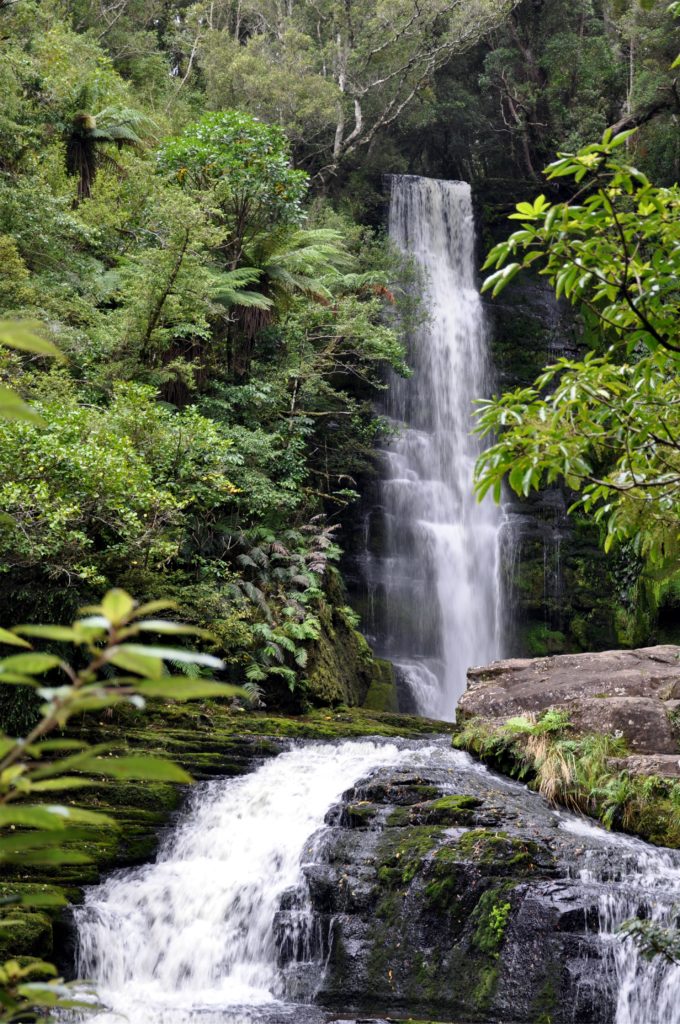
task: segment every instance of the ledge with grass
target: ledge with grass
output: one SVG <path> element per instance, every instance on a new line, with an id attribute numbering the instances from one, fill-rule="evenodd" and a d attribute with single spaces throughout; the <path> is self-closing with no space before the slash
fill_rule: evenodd
<path id="1" fill-rule="evenodd" d="M 680 648 L 668 645 L 636 650 L 501 661 L 468 672 L 468 687 L 459 704 L 456 746 L 472 753 L 496 769 L 528 783 L 553 802 L 593 816 L 609 828 L 620 829 L 662 846 L 680 847 Z"/>

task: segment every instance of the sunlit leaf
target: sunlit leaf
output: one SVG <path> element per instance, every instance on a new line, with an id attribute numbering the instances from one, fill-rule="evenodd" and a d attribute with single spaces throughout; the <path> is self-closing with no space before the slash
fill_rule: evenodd
<path id="1" fill-rule="evenodd" d="M 188 783 L 192 781 L 191 776 L 183 769 L 172 762 L 162 758 L 131 755 L 129 756 L 92 758 L 82 763 L 82 770 L 93 774 L 109 776 L 114 778 L 182 783 Z"/>

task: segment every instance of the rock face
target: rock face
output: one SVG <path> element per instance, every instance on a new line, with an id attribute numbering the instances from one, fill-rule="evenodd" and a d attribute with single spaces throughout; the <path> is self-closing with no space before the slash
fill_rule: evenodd
<path id="1" fill-rule="evenodd" d="M 471 669 L 468 674 L 468 689 L 459 702 L 458 711 L 459 720 L 476 716 L 494 721 L 556 708 L 565 709 L 576 732 L 583 733 L 609 733 L 624 738 L 632 754 L 630 771 L 678 775 L 678 710 L 680 706 L 680 647 L 667 645 L 632 650 L 500 661 L 484 667 Z"/>
<path id="2" fill-rule="evenodd" d="M 283 902 L 276 926 L 281 965 L 286 968 L 290 996 L 303 1000 L 311 997 L 331 1013 L 375 1019 L 391 1017 L 499 1024 L 612 1024 L 614 1012 L 603 947 L 598 938 L 598 889 L 574 879 L 584 842 L 561 827 L 560 815 L 521 786 L 496 777 L 443 743 L 432 745 L 418 764 L 404 768 L 382 769 L 348 791 L 327 817 L 329 827 L 317 838 L 306 871 L 308 893 L 291 892 Z M 319 968 L 309 976 L 310 959 L 327 964 L 319 987 Z"/>

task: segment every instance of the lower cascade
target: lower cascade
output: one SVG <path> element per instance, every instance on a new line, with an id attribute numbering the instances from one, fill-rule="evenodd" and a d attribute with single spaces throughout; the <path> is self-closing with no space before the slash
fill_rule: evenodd
<path id="1" fill-rule="evenodd" d="M 630 941 L 622 942 L 616 933 L 623 923 L 635 917 L 642 917 L 662 927 L 675 927 L 680 906 L 680 852 L 656 849 L 634 839 L 605 833 L 611 846 L 609 858 L 594 850 L 588 851 L 580 876 L 586 885 L 605 879 L 612 873 L 611 859 L 615 858 L 613 870 L 618 886 L 602 893 L 598 903 L 600 935 L 609 946 L 608 952 L 615 981 L 616 1001 L 615 1024 L 639 1024 L 644 1021 L 656 1024 L 678 1024 L 680 1020 L 680 966 L 671 964 L 661 955 L 648 961 Z M 570 822 L 573 833 L 602 839 L 602 830 L 581 821 Z"/>
<path id="2" fill-rule="evenodd" d="M 557 810 L 519 784 L 501 778 L 450 747 L 448 737 L 423 740 L 302 744 L 273 758 L 246 777 L 202 783 L 152 865 L 118 872 L 88 892 L 76 914 L 79 977 L 91 979 L 105 1009 L 88 1018 L 104 1024 L 126 1019 L 132 1024 L 221 1024 L 320 1022 L 350 1014 L 505 1024 L 680 1024 L 680 969 L 660 958 L 646 961 L 617 928 L 631 916 L 646 916 L 663 925 L 674 922 L 680 897 L 680 854 L 607 832 L 585 820 Z"/>
<path id="3" fill-rule="evenodd" d="M 486 664 L 501 654 L 501 598 L 499 578 L 499 546 L 503 518 L 491 499 L 478 503 L 473 491 L 473 468 L 480 447 L 472 435 L 474 400 L 485 396 L 489 386 L 489 355 L 481 298 L 476 287 L 475 230 L 470 185 L 413 176 L 391 176 L 390 237 L 403 252 L 411 256 L 423 272 L 427 315 L 411 339 L 409 361 L 414 374 L 407 380 L 391 375 L 386 415 L 396 435 L 384 452 L 385 470 L 376 511 L 382 521 L 377 549 L 370 536 L 363 572 L 369 594 L 368 630 L 384 655 L 394 662 L 407 689 L 407 703 L 418 713 L 451 720 L 457 699 L 464 690 L 467 667 Z"/>
<path id="4" fill-rule="evenodd" d="M 245 1006 L 270 1002 L 284 993 L 274 937 L 274 920 L 283 892 L 302 880 L 301 865 L 311 836 L 322 825 L 327 808 L 354 779 L 373 767 L 399 759 L 397 747 L 360 743 L 332 747 L 312 745 L 285 753 L 245 778 L 206 784 L 198 789 L 186 815 L 161 850 L 155 864 L 116 875 L 89 892 L 84 906 L 77 913 L 79 975 L 95 980 L 99 996 L 115 1010 L 130 1015 L 134 1024 L 154 1019 L 152 1007 Z M 135 1015 L 146 1005 L 143 1018 Z"/>

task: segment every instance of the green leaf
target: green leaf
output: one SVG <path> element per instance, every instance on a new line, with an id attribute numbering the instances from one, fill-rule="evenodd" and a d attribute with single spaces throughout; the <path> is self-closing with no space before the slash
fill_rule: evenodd
<path id="1" fill-rule="evenodd" d="M 118 646 L 117 650 L 128 652 L 132 654 L 160 658 L 167 661 L 176 661 L 191 664 L 203 665 L 218 670 L 223 670 L 226 666 L 222 660 L 211 655 L 198 652 L 189 651 L 185 649 L 168 648 L 149 645 L 125 644 Z"/>
<path id="2" fill-rule="evenodd" d="M 165 600 L 155 600 L 141 605 L 136 609 L 135 618 L 146 615 L 149 615 L 159 611 L 172 610 L 176 610 L 178 606 L 177 606 L 176 602 Z"/>
<path id="3" fill-rule="evenodd" d="M 46 426 L 44 419 L 28 405 L 11 389 L 4 385 L 0 385 L 0 417 L 10 420 L 24 421 L 32 423 L 38 426 Z"/>
<path id="4" fill-rule="evenodd" d="M 113 625 L 119 625 L 127 621 L 134 610 L 136 604 L 133 598 L 125 591 L 119 588 L 115 588 L 106 593 L 102 601 L 101 608 L 102 613 L 106 616 Z"/>
<path id="5" fill-rule="evenodd" d="M 136 626 L 139 630 L 170 635 L 194 635 L 206 639 L 213 640 L 216 638 L 207 630 L 192 626 L 159 619 L 149 619 L 136 622 Z"/>
<path id="6" fill-rule="evenodd" d="M 240 687 L 208 680 L 197 679 L 193 680 L 183 676 L 179 677 L 169 677 L 159 680 L 149 680 L 141 681 L 136 687 L 137 692 L 146 698 L 167 698 L 182 701 L 206 698 L 230 698 L 244 695 L 244 691 Z"/>
<path id="7" fill-rule="evenodd" d="M 88 746 L 85 741 L 66 739 L 44 739 L 26 748 L 29 753 L 35 757 L 40 757 L 46 753 L 74 750 L 81 751 Z"/>
<path id="8" fill-rule="evenodd" d="M 62 805 L 32 805 L 16 803 L 11 803 L 0 806 L 0 828 L 5 828 L 10 825 L 46 830 L 62 830 L 72 823 L 104 825 L 117 828 L 116 822 L 106 815 L 91 811 Z"/>
<path id="9" fill-rule="evenodd" d="M 12 348 L 58 359 L 64 361 L 64 357 L 57 347 L 40 336 L 37 332 L 41 325 L 34 321 L 22 321 L 0 320 L 0 343 Z"/>
<path id="10" fill-rule="evenodd" d="M 0 859 L 4 859 L 13 853 L 23 853 L 35 849 L 41 850 L 52 847 L 57 850 L 60 844 L 79 842 L 91 838 L 91 832 L 82 828 L 67 827 L 60 830 L 58 835 L 53 834 L 48 837 L 42 830 L 34 830 L 18 831 L 11 835 L 0 836 Z"/>
<path id="11" fill-rule="evenodd" d="M 60 665 L 62 660 L 57 656 L 41 652 L 33 652 L 23 654 L 13 655 L 0 660 L 0 675 L 6 671 L 30 675 L 40 675 Z"/>
<path id="12" fill-rule="evenodd" d="M 58 774 L 63 775 L 66 771 L 79 770 L 84 761 L 103 754 L 110 754 L 121 747 L 113 748 L 111 743 L 102 743 L 95 746 L 85 744 L 76 752 L 67 757 L 61 758 L 38 766 L 32 773 L 32 778 L 37 779 L 48 778 Z"/>
<path id="13" fill-rule="evenodd" d="M 131 755 L 122 757 L 99 758 L 95 757 L 81 764 L 82 770 L 94 774 L 123 779 L 155 781 L 165 781 L 177 783 L 188 783 L 192 781 L 191 776 L 183 769 L 171 761 L 160 758 Z"/>
<path id="14" fill-rule="evenodd" d="M 15 631 L 24 635 L 42 639 L 46 639 L 58 641 L 80 643 L 84 642 L 84 636 L 76 630 L 69 627 L 46 625 L 32 625 L 28 624 L 14 627 Z"/>
<path id="15" fill-rule="evenodd" d="M 30 686 L 37 689 L 40 685 L 38 681 L 29 676 L 25 676 L 17 673 L 4 672 L 0 672 L 0 680 L 2 684 L 15 685 L 23 685 Z"/>
<path id="16" fill-rule="evenodd" d="M 31 645 L 20 637 L 16 636 L 13 632 L 0 628 L 0 643 L 9 645 L 18 646 L 30 649 Z"/>
<path id="17" fill-rule="evenodd" d="M 67 790 L 79 789 L 92 787 L 94 784 L 92 780 L 85 778 L 74 776 L 62 776 L 64 777 L 51 778 L 35 782 L 30 781 L 30 793 L 49 792 L 59 792 Z"/>
<path id="18" fill-rule="evenodd" d="M 152 656 L 148 653 L 148 649 L 141 645 L 131 645 L 123 644 L 111 648 L 106 655 L 106 660 L 117 667 L 140 676 L 149 677 L 153 679 L 160 679 L 163 674 L 163 662 L 161 658 Z"/>

